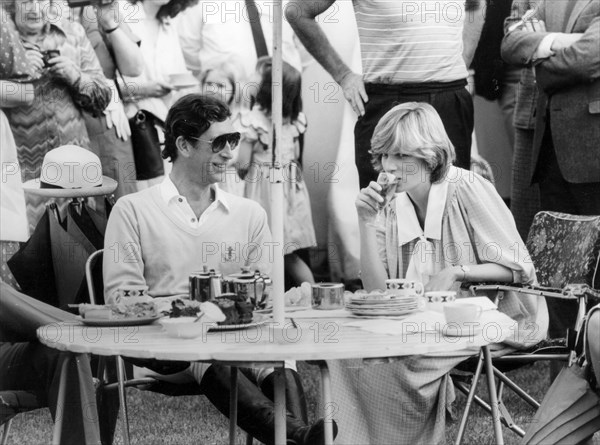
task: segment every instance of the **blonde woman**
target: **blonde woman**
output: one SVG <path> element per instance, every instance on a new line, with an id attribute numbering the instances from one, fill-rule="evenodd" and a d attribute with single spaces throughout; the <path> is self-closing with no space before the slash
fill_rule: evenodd
<path id="1" fill-rule="evenodd" d="M 395 175 L 395 195 L 383 209 L 385 222 L 383 226 L 373 224 L 383 202 L 380 186 L 374 181 L 361 190 L 356 200 L 361 242 L 361 264 L 363 285 L 368 290 L 385 288 L 387 278 L 405 278 L 422 282 L 427 290 L 457 290 L 463 281 L 489 281 L 531 284 L 536 282 L 535 271 L 509 211 L 491 183 L 474 173 L 453 166 L 454 150 L 439 116 L 430 104 L 410 102 L 392 108 L 377 124 L 371 143 L 374 168 Z M 447 372 L 474 352 L 465 350 L 434 357 L 411 356 L 388 365 L 365 367 L 353 360 L 329 362 L 336 398 L 339 402 L 340 443 L 444 443 L 446 407 L 454 400 L 453 386 Z M 518 323 L 515 336 L 495 348 L 497 354 L 538 342 L 545 337 L 548 323 L 547 309 L 543 298 L 507 293 L 498 308 Z"/>

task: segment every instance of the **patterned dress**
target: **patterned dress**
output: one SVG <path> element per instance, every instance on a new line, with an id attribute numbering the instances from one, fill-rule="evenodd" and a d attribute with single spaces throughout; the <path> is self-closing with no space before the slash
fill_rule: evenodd
<path id="1" fill-rule="evenodd" d="M 64 144 L 73 144 L 89 149 L 89 139 L 81 110 L 96 114 L 101 113 L 109 103 L 111 93 L 93 49 L 81 25 L 65 21 L 56 22 L 46 25 L 38 47 L 42 49 L 59 49 L 61 56 L 66 56 L 75 61 L 81 72 L 81 78 L 75 85 L 69 86 L 63 81 L 50 76 L 46 69 L 38 79 L 29 79 L 34 84 L 34 98 L 31 104 L 7 109 L 6 113 L 17 145 L 17 151 L 23 182 L 39 176 L 44 156 L 49 151 Z M 11 80 L 24 76 L 15 76 L 14 61 L 11 52 L 5 50 L 4 32 L 10 35 L 11 46 L 24 46 L 7 26 L 3 26 L 2 52 L 0 50 L 0 79 Z M 44 204 L 47 200 L 27 195 L 29 225 L 33 228 L 45 210 Z M 22 71 L 22 62 L 18 62 L 17 71 Z"/>
<path id="2" fill-rule="evenodd" d="M 309 194 L 301 174 L 300 166 L 297 162 L 298 137 L 306 131 L 306 119 L 303 113 L 299 114 L 297 121 L 283 124 L 280 151 L 278 161 L 284 165 L 284 196 L 285 204 L 284 231 L 285 253 L 291 253 L 296 250 L 316 246 L 316 237 L 312 217 Z M 241 113 L 238 120 L 234 124 L 241 133 L 243 139 L 253 144 L 251 163 L 245 178 L 245 197 L 252 199 L 260 203 L 270 217 L 270 207 L 271 185 L 269 179 L 269 172 L 272 159 L 272 151 L 268 148 L 271 125 L 271 120 L 257 105 L 251 110 Z"/>
<path id="3" fill-rule="evenodd" d="M 334 417 L 338 423 L 340 432 L 335 444 L 444 444 L 446 410 L 454 399 L 454 388 L 448 372 L 467 357 L 479 351 L 473 349 L 429 356 L 409 356 L 389 364 L 366 365 L 360 360 L 342 360 L 328 361 L 337 411 Z M 524 243 L 518 233 L 510 212 L 491 184 L 473 172 L 451 167 L 444 181 L 448 183 L 445 198 L 440 204 L 443 208 L 438 214 L 441 219 L 440 239 L 433 239 L 427 255 L 435 260 L 432 266 L 435 273 L 454 264 L 467 264 L 496 263 L 512 269 L 515 283 L 536 283 L 535 272 Z M 547 307 L 542 297 L 522 296 L 507 291 L 499 305 L 499 310 L 518 322 L 518 329 L 502 345 L 494 345 L 495 354 L 500 355 L 507 351 L 538 343 L 545 337 L 548 325 Z M 410 224 L 406 213 L 399 213 L 394 198 L 386 209 L 386 227 L 378 231 L 379 255 L 390 278 L 403 278 L 409 273 L 414 251 L 420 242 L 418 237 L 408 241 L 402 238 L 403 226 Z M 432 212 L 428 212 L 425 227 L 429 225 Z"/>

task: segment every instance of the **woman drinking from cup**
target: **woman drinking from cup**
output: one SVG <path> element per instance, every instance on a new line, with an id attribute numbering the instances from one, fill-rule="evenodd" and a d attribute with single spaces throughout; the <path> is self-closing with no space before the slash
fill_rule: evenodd
<path id="1" fill-rule="evenodd" d="M 398 105 L 384 115 L 376 127 L 371 142 L 373 163 L 377 170 L 395 175 L 395 196 L 382 208 L 381 186 L 374 182 L 361 190 L 356 200 L 361 242 L 361 275 L 364 287 L 368 290 L 386 289 L 386 280 L 403 278 L 424 283 L 425 291 L 457 291 L 461 282 L 472 281 L 514 282 L 528 284 L 536 282 L 534 269 L 510 212 L 491 184 L 477 174 L 453 166 L 454 149 L 434 108 L 427 104 L 411 102 Z M 345 403 L 339 403 L 340 443 L 366 443 L 439 443 L 444 441 L 446 407 L 454 400 L 453 386 L 447 372 L 474 352 L 459 351 L 445 356 L 428 357 L 410 356 L 389 365 L 366 367 L 351 360 L 330 362 L 335 395 Z M 498 308 L 518 323 L 517 332 L 499 348 L 519 348 L 530 342 L 536 343 L 545 337 L 548 321 L 547 310 L 543 298 L 506 293 Z M 373 223 L 381 210 L 384 216 L 382 226 Z"/>

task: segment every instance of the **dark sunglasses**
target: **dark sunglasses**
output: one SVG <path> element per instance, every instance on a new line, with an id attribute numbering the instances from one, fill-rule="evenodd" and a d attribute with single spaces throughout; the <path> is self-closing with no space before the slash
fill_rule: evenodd
<path id="1" fill-rule="evenodd" d="M 211 148 L 213 153 L 218 153 L 225 149 L 226 145 L 229 144 L 231 150 L 235 150 L 238 146 L 240 142 L 241 135 L 238 131 L 233 133 L 228 133 L 218 136 L 212 140 L 202 138 L 198 138 L 192 137 L 192 139 L 203 141 L 211 143 Z"/>

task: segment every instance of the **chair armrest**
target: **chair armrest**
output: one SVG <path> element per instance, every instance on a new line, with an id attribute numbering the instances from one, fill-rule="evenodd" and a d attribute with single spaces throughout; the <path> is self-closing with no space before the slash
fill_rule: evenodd
<path id="1" fill-rule="evenodd" d="M 468 289 L 474 296 L 476 291 L 510 291 L 518 293 L 570 300 L 576 300 L 582 297 L 596 299 L 600 299 L 600 291 L 591 288 L 585 284 L 571 284 L 567 285 L 563 288 L 558 288 L 539 286 L 526 285 L 515 283 L 472 283 L 466 282 L 461 285 L 461 289 Z"/>

